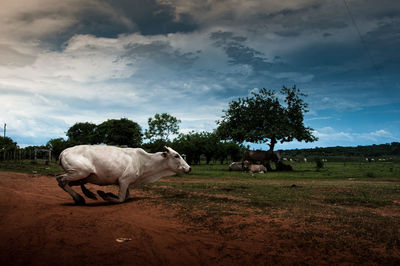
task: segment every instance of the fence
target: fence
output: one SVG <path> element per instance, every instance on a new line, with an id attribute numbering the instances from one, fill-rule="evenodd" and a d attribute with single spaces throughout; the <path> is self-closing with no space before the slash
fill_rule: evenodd
<path id="1" fill-rule="evenodd" d="M 52 157 L 51 149 L 35 148 L 33 149 L 18 149 L 6 150 L 4 149 L 0 150 L 0 161 L 12 161 L 10 160 L 19 161 L 23 160 L 42 161 L 51 161 Z"/>

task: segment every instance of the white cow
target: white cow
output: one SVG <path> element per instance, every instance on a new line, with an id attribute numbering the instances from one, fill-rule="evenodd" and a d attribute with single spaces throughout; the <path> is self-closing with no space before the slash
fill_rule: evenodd
<path id="1" fill-rule="evenodd" d="M 250 164 L 249 161 L 245 160 L 244 162 L 232 162 L 229 166 L 229 171 L 247 171 Z"/>
<path id="2" fill-rule="evenodd" d="M 253 173 L 266 173 L 267 171 L 266 167 L 264 165 L 258 164 L 251 164 L 249 167 L 249 171 Z"/>
<path id="3" fill-rule="evenodd" d="M 119 185 L 119 192 L 118 196 L 111 193 L 106 193 L 100 190 L 97 191 L 100 197 L 107 201 L 120 203 L 125 201 L 129 196 L 129 186 L 132 184 L 146 184 L 153 183 L 164 177 L 171 176 L 178 172 L 183 172 L 187 173 L 191 171 L 190 167 L 177 152 L 168 147 L 164 147 L 165 151 L 156 153 L 148 153 L 140 148 L 120 148 L 112 146 L 92 145 L 81 145 L 65 149 L 60 155 L 60 163 L 66 174 L 57 176 L 57 180 L 60 187 L 71 195 L 77 205 L 81 205 L 85 204 L 84 198 L 73 190 L 71 186 L 80 185 L 83 193 L 88 197 L 93 199 L 97 199 L 95 195 L 84 186 L 87 182 L 101 186 L 114 184 Z"/>

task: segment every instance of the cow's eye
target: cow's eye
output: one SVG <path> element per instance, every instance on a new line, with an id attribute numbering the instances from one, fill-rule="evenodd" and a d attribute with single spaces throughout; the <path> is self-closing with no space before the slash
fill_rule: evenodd
<path id="1" fill-rule="evenodd" d="M 176 158 L 177 158 L 181 157 L 178 155 L 173 156 Z"/>

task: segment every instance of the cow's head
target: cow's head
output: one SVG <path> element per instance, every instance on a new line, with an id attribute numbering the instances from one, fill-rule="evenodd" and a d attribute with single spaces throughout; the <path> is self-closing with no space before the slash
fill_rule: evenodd
<path id="1" fill-rule="evenodd" d="M 191 170 L 191 168 L 186 162 L 180 155 L 180 154 L 175 151 L 171 148 L 164 146 L 164 152 L 162 153 L 163 157 L 167 160 L 168 165 L 171 170 L 175 172 L 182 172 L 189 173 Z"/>

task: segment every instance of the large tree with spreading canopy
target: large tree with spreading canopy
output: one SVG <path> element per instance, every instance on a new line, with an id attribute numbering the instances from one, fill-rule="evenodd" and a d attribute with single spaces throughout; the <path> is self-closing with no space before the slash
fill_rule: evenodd
<path id="1" fill-rule="evenodd" d="M 312 133 L 313 129 L 304 125 L 304 113 L 308 112 L 307 105 L 302 99 L 307 95 L 303 94 L 295 85 L 291 88 L 283 87 L 280 91 L 280 98 L 274 90 L 261 89 L 257 92 L 252 92 L 250 97 L 238 98 L 238 100 L 230 102 L 228 110 L 223 110 L 224 114 L 222 120 L 218 121 L 218 135 L 223 139 L 233 140 L 240 143 L 246 141 L 252 143 L 268 143 L 270 152 L 274 150 L 275 144 L 293 141 L 295 139 L 299 141 L 312 142 L 318 139 Z"/>

